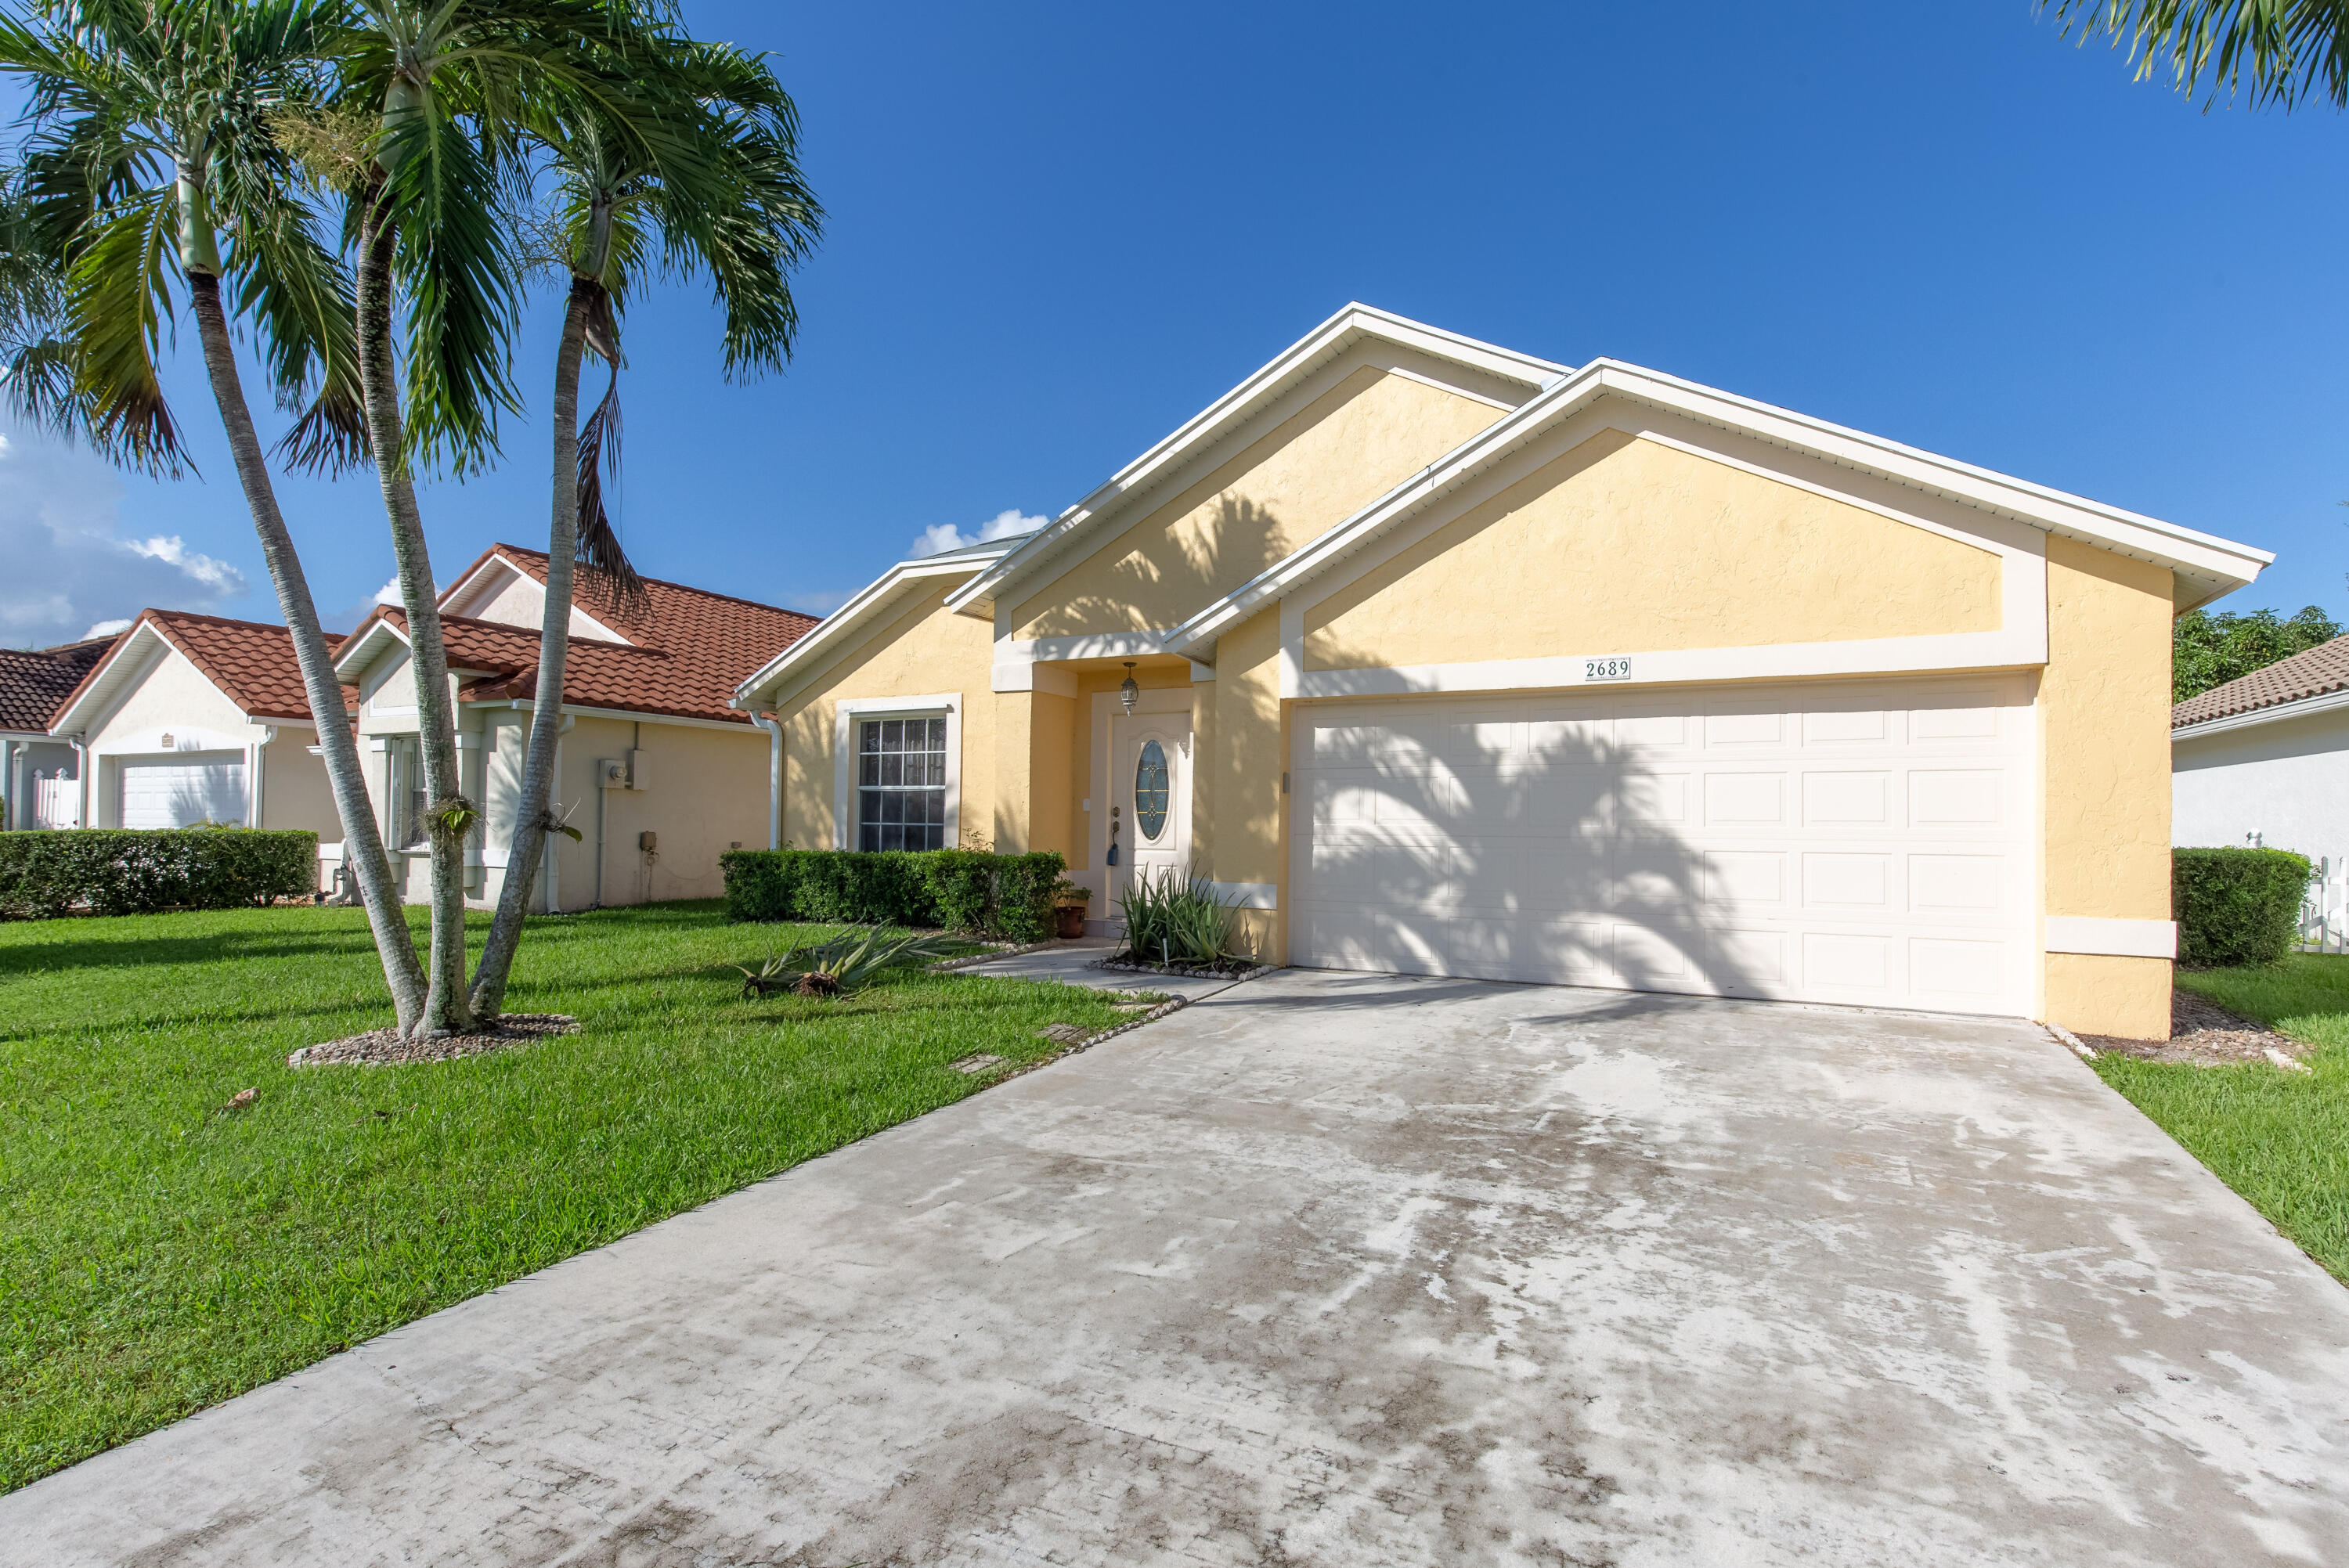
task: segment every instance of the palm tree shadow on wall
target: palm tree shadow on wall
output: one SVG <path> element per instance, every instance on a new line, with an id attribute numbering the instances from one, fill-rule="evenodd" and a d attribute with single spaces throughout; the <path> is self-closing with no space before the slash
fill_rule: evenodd
<path id="1" fill-rule="evenodd" d="M 1413 719 L 1383 704 L 1350 727 L 1345 705 L 1316 706 L 1300 716 L 1315 747 L 1299 826 L 1310 833 L 1309 904 L 1295 913 L 1290 944 L 1299 960 L 1338 968 L 1535 982 L 1636 991 L 1754 997 L 1775 995 L 1787 972 L 1789 935 L 1724 912 L 1742 878 L 1769 873 L 1735 849 L 1704 849 L 1682 838 L 1680 825 L 1699 812 L 1696 772 L 1651 762 L 1607 719 L 1522 717 L 1523 703 L 1496 696 L 1490 717 L 1478 718 L 1471 703 L 1450 703 Z"/>
<path id="2" fill-rule="evenodd" d="M 1057 601 L 1031 634 L 1043 636 L 1164 629 L 1139 607 L 1144 602 L 1175 604 L 1174 619 L 1180 620 L 1267 570 L 1286 553 L 1277 542 L 1282 532 L 1277 513 L 1247 497 L 1226 493 L 1219 499 L 1210 525 L 1175 536 L 1173 549 L 1147 554 L 1131 548 L 1112 566 L 1108 586 Z"/>

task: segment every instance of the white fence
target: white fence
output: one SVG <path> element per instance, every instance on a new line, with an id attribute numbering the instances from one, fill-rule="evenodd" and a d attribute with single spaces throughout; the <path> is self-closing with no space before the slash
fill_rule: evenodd
<path id="1" fill-rule="evenodd" d="M 2349 857 L 2326 856 L 2315 859 L 2315 871 L 2302 901 L 2297 947 L 2302 952 L 2333 954 L 2349 953 Z"/>
<path id="2" fill-rule="evenodd" d="M 36 775 L 34 780 L 34 825 L 42 830 L 73 829 L 80 826 L 80 781 L 73 779 Z"/>

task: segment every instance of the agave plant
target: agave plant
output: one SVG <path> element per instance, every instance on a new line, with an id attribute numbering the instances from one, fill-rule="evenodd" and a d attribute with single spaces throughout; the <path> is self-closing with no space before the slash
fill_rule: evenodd
<path id="1" fill-rule="evenodd" d="M 1177 876 L 1170 872 L 1155 878 L 1137 874 L 1128 880 L 1121 896 L 1120 913 L 1124 922 L 1128 956 L 1145 962 L 1215 965 L 1232 955 L 1237 905 L 1223 899 L 1206 878 Z"/>
<path id="2" fill-rule="evenodd" d="M 907 932 L 892 933 L 878 925 L 853 928 L 825 941 L 802 946 L 796 943 L 755 968 L 734 965 L 745 977 L 743 995 L 760 999 L 772 992 L 788 990 L 805 996 L 831 997 L 852 993 L 875 981 L 885 970 L 949 955 L 949 939 Z"/>

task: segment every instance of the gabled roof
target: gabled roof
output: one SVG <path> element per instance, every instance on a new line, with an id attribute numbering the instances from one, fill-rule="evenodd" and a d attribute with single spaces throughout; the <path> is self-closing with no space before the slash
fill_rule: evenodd
<path id="1" fill-rule="evenodd" d="M 38 650 L 0 650 L 0 732 L 18 734 L 47 734 L 56 716 L 82 680 L 113 644 L 115 638 L 99 638 Z"/>
<path id="2" fill-rule="evenodd" d="M 2242 716 L 2287 717 L 2281 713 L 2270 715 L 2264 712 L 2337 693 L 2349 693 L 2349 637 L 2344 635 L 2199 694 L 2173 707 L 2173 731 Z"/>
<path id="3" fill-rule="evenodd" d="M 1624 398 L 1734 432 L 2170 568 L 2182 585 L 2176 608 L 2188 609 L 2247 583 L 2274 559 L 2271 553 L 1623 362 L 1600 358 L 1572 373 L 1403 484 L 1216 602 L 1203 607 L 1164 638 L 1165 651 L 1200 658 L 1224 631 L 1332 568 L 1373 541 L 1506 459 L 1537 437 L 1608 397 Z"/>
<path id="4" fill-rule="evenodd" d="M 1130 464 L 948 598 L 949 606 L 968 614 L 988 614 L 999 593 L 1043 572 L 1052 562 L 1081 547 L 1194 457 L 1248 423 L 1255 416 L 1359 343 L 1373 339 L 1454 363 L 1520 389 L 1522 399 L 1567 374 L 1569 367 L 1449 332 L 1356 302 L 1348 304 Z"/>
<path id="5" fill-rule="evenodd" d="M 802 672 L 818 668 L 833 655 L 854 645 L 859 629 L 883 622 L 924 588 L 934 590 L 939 579 L 965 576 L 982 571 L 1035 535 L 1008 537 L 897 562 L 815 628 L 740 680 L 730 701 L 738 707 L 751 712 L 772 707 L 779 686 Z"/>
<path id="6" fill-rule="evenodd" d="M 624 642 L 573 635 L 566 658 L 564 699 L 566 705 L 750 725 L 752 720 L 728 704 L 737 684 L 758 665 L 823 624 L 818 617 L 667 582 L 646 578 L 646 602 L 624 608 L 599 597 L 600 581 L 583 572 L 575 577 L 574 603 L 585 598 L 595 619 L 629 639 Z M 481 676 L 460 690 L 462 701 L 534 698 L 540 628 L 443 614 L 440 623 L 450 667 Z M 337 669 L 353 677 L 391 640 L 406 645 L 407 614 L 398 606 L 379 606 L 336 653 Z M 468 568 L 441 597 L 444 602 L 495 556 L 543 584 L 548 557 L 543 552 L 501 543 Z"/>
<path id="7" fill-rule="evenodd" d="M 83 729 L 119 686 L 143 666 L 143 655 L 160 645 L 177 650 L 250 720 L 310 723 L 313 717 L 295 657 L 292 634 L 285 626 L 183 612 L 148 608 L 116 639 L 60 707 L 52 724 L 57 733 Z M 330 647 L 338 634 L 326 633 Z"/>

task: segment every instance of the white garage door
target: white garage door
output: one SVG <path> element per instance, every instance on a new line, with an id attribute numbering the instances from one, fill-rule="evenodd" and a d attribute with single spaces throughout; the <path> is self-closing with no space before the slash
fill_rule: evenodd
<path id="1" fill-rule="evenodd" d="M 1487 697 L 1426 697 L 1305 707 L 1294 730 L 1291 945 L 1295 963 L 1317 966 L 1986 1013 L 2030 1011 L 2033 726 L 2024 679 L 1930 680 Z"/>
<path id="2" fill-rule="evenodd" d="M 187 752 L 150 759 L 125 759 L 119 764 L 120 795 L 119 822 L 124 828 L 174 828 L 199 822 L 244 822 L 246 809 L 244 758 L 242 752 Z"/>

